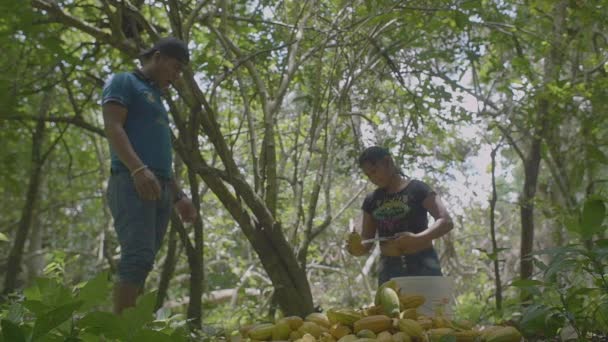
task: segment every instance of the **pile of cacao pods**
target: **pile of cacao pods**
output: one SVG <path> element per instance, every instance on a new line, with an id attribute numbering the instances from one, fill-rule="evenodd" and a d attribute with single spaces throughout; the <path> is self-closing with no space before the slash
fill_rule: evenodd
<path id="1" fill-rule="evenodd" d="M 260 323 L 241 327 L 240 332 L 234 332 L 229 338 L 231 342 L 251 341 L 342 342 L 441 342 L 445 341 L 466 342 L 521 342 L 522 336 L 516 328 L 509 326 L 492 326 L 481 329 L 466 321 L 453 321 L 439 313 L 431 317 L 420 314 L 417 309 L 425 303 L 425 297 L 415 294 L 401 293 L 395 281 L 389 281 L 378 288 L 373 306 L 360 309 L 334 308 L 322 313 L 312 313 L 305 317 L 292 316 L 279 319 L 274 323 Z"/>

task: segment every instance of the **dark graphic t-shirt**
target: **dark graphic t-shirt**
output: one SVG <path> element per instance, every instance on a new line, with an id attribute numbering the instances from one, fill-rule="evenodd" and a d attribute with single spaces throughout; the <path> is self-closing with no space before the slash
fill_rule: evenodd
<path id="1" fill-rule="evenodd" d="M 426 229 L 428 225 L 427 210 L 423 207 L 422 203 L 426 197 L 434 192 L 426 183 L 416 180 L 411 180 L 403 190 L 395 193 L 388 193 L 382 189 L 377 189 L 373 192 L 367 195 L 362 205 L 362 209 L 373 217 L 377 224 L 379 238 L 392 236 L 397 233 L 406 231 L 414 233 L 418 233 Z"/>

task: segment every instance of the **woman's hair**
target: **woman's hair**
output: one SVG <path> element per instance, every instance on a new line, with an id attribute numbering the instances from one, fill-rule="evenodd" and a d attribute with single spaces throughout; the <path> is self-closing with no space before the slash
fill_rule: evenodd
<path id="1" fill-rule="evenodd" d="M 380 146 L 372 146 L 367 148 L 363 151 L 359 157 L 358 161 L 360 166 L 368 162 L 374 164 L 382 159 L 387 156 L 391 156 L 388 149 Z"/>

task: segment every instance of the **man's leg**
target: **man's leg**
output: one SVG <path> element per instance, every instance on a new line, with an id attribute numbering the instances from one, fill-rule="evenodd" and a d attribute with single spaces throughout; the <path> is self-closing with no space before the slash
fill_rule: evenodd
<path id="1" fill-rule="evenodd" d="M 114 284 L 113 294 L 113 298 L 114 314 L 121 314 L 123 310 L 129 307 L 134 307 L 136 303 L 136 300 L 142 289 L 142 287 L 127 282 L 123 282 L 119 281 Z"/>
<path id="2" fill-rule="evenodd" d="M 118 280 L 114 287 L 113 296 L 115 313 L 119 314 L 126 308 L 135 306 L 137 298 L 143 289 L 144 282 L 153 265 L 155 253 L 156 236 L 155 232 L 156 224 L 156 202 L 141 200 L 135 189 L 129 173 L 113 175 L 109 183 L 108 202 L 114 219 L 114 223 L 121 249 L 121 257 L 118 267 Z"/>

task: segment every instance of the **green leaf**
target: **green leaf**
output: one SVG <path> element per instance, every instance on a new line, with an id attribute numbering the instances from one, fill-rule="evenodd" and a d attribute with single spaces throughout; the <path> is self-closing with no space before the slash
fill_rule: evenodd
<path id="1" fill-rule="evenodd" d="M 523 288 L 526 287 L 530 287 L 543 286 L 546 284 L 543 282 L 538 280 L 528 279 L 520 279 L 513 281 L 511 284 L 511 286 Z"/>
<path id="2" fill-rule="evenodd" d="M 595 145 L 592 145 L 588 146 L 589 150 L 588 150 L 591 158 L 596 160 L 601 163 L 607 165 L 608 163 L 608 158 L 605 153 L 596 146 Z"/>
<path id="3" fill-rule="evenodd" d="M 15 303 L 10 306 L 6 318 L 11 321 L 15 323 L 22 322 L 23 318 L 25 312 L 24 307 L 21 303 Z"/>
<path id="4" fill-rule="evenodd" d="M 44 278 L 38 278 L 31 287 L 23 291 L 27 299 L 28 300 L 39 301 L 48 306 L 54 307 L 58 307 L 73 301 L 71 291 L 54 279 Z"/>
<path id="5" fill-rule="evenodd" d="M 163 333 L 157 331 L 151 330 L 140 330 L 134 337 L 132 340 L 134 342 L 170 342 L 174 341 L 172 337 Z"/>
<path id="6" fill-rule="evenodd" d="M 463 9 L 468 10 L 477 9 L 481 8 L 481 0 L 471 0 L 467 1 L 463 1 L 465 2 L 461 3 L 460 8 Z"/>
<path id="7" fill-rule="evenodd" d="M 542 331 L 552 337 L 556 332 L 557 328 L 554 327 L 555 323 L 555 319 L 553 313 L 549 308 L 542 305 L 532 305 L 525 310 L 522 317 L 520 324 L 523 331 L 529 333 Z"/>
<path id="8" fill-rule="evenodd" d="M 606 217 L 606 209 L 603 201 L 598 199 L 589 199 L 584 202 L 583 210 L 581 216 L 581 236 L 585 239 L 591 238 L 593 234 L 600 233 L 603 231 L 602 223 Z"/>
<path id="9" fill-rule="evenodd" d="M 69 303 L 50 311 L 37 319 L 34 325 L 32 340 L 35 340 L 63 323 L 72 317 L 72 315 L 76 309 L 82 305 L 82 301 L 75 301 L 70 303 Z"/>
<path id="10" fill-rule="evenodd" d="M 139 299 L 136 306 L 132 308 L 128 308 L 122 312 L 122 316 L 129 327 L 130 331 L 135 331 L 139 329 L 145 325 L 145 324 L 153 321 L 154 317 L 153 313 L 156 302 L 156 292 L 154 291 L 141 296 Z"/>
<path id="11" fill-rule="evenodd" d="M 84 304 L 80 309 L 82 311 L 87 311 L 93 307 L 102 303 L 108 298 L 110 287 L 110 282 L 108 279 L 108 272 L 102 272 L 94 278 L 90 280 L 81 288 L 79 293 L 76 299 L 82 300 Z"/>
<path id="12" fill-rule="evenodd" d="M 8 242 L 9 240 L 7 236 L 3 233 L 0 232 L 0 241 L 4 242 Z"/>
<path id="13" fill-rule="evenodd" d="M 97 336 L 103 335 L 111 339 L 128 340 L 129 336 L 129 328 L 122 318 L 123 317 L 106 312 L 95 311 L 86 315 L 78 322 L 78 326 L 90 334 Z"/>
<path id="14" fill-rule="evenodd" d="M 467 25 L 469 24 L 469 16 L 466 14 L 462 12 L 458 11 L 456 11 L 454 20 L 458 28 L 463 28 Z"/>
<path id="15" fill-rule="evenodd" d="M 2 328 L 2 335 L 5 341 L 18 342 L 26 342 L 25 334 L 20 328 L 19 326 L 12 322 L 8 320 L 1 320 L 0 325 Z"/>
<path id="16" fill-rule="evenodd" d="M 47 312 L 53 308 L 49 306 L 42 303 L 41 301 L 37 300 L 27 300 L 23 302 L 23 306 L 31 312 L 38 316 L 43 314 Z"/>

